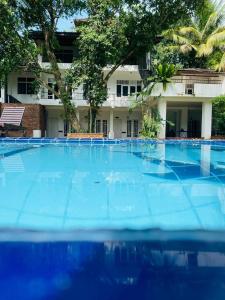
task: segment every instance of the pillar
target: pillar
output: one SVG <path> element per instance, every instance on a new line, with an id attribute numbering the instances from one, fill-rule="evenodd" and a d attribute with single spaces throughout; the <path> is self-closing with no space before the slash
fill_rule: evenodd
<path id="1" fill-rule="evenodd" d="M 201 137 L 205 139 L 207 139 L 211 138 L 212 122 L 212 103 L 210 102 L 203 102 L 202 105 L 202 120 L 201 133 Z"/>
<path id="2" fill-rule="evenodd" d="M 166 135 L 166 120 L 167 106 L 167 102 L 164 100 L 159 100 L 158 105 L 158 111 L 162 120 L 161 123 L 160 129 L 158 134 L 158 138 L 161 139 L 165 139 Z"/>
<path id="3" fill-rule="evenodd" d="M 112 108 L 110 111 L 110 126 L 109 135 L 109 139 L 114 139 L 114 116 Z"/>
<path id="4" fill-rule="evenodd" d="M 181 112 L 181 116 L 180 129 L 184 129 L 184 131 L 187 131 L 188 129 L 188 109 L 186 108 L 182 108 Z"/>
<path id="5" fill-rule="evenodd" d="M 0 102 L 3 103 L 5 102 L 5 90 L 3 86 L 2 85 L 2 88 L 0 84 L 0 93 L 1 91 L 0 96 Z"/>

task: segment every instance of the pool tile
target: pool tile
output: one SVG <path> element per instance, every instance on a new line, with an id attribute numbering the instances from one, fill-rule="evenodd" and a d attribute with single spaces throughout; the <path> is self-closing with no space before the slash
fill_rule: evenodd
<path id="1" fill-rule="evenodd" d="M 126 218 L 146 216 L 149 215 L 149 211 L 148 204 L 145 192 L 144 187 L 140 185 L 124 184 L 119 185 L 109 186 L 109 214 L 110 218 L 114 219 L 118 218 L 122 218 L 126 219 Z"/>
<path id="2" fill-rule="evenodd" d="M 195 165 L 197 166 L 180 167 L 172 167 L 173 170 L 177 175 L 180 179 L 184 180 L 194 178 L 199 178 L 206 177 L 205 175 L 205 171 L 200 167 L 202 166 Z"/>
<path id="3" fill-rule="evenodd" d="M 168 172 L 164 173 L 143 173 L 144 177 L 148 178 L 149 182 L 158 182 L 158 183 L 167 181 L 171 182 L 178 181 L 178 179 L 174 172 Z"/>
<path id="4" fill-rule="evenodd" d="M 146 193 L 148 196 L 148 201 L 150 208 L 151 211 L 153 215 L 158 215 L 168 213 L 173 213 L 190 208 L 190 203 L 186 196 L 182 187 L 180 184 L 166 183 L 162 183 L 158 184 L 150 184 L 146 185 Z"/>
<path id="5" fill-rule="evenodd" d="M 58 230 L 63 228 L 63 218 L 57 218 L 46 216 L 37 215 L 24 213 L 20 216 L 18 223 L 17 224 L 18 227 L 28 229 L 43 229 L 54 230 Z"/>
<path id="6" fill-rule="evenodd" d="M 19 211 L 12 210 L 3 208 L 0 208 L 0 226 L 3 227 L 14 226 L 16 225 L 16 221 L 18 217 L 19 213 Z"/>
<path id="7" fill-rule="evenodd" d="M 221 201 L 225 201 L 225 196 L 224 187 L 215 179 L 217 178 L 209 178 L 209 180 L 200 180 L 202 179 L 197 180 L 193 180 L 190 182 L 184 184 L 184 188 L 188 197 L 191 201 L 194 206 L 199 206 L 215 202 Z"/>
<path id="8" fill-rule="evenodd" d="M 44 179 L 39 180 L 39 177 L 37 177 L 36 181 L 26 198 L 26 203 L 24 207 L 24 212 L 31 213 L 35 213 L 43 215 L 49 215 L 54 216 L 63 217 L 65 212 L 69 190 L 71 179 L 68 173 L 68 176 L 58 178 L 53 177 L 49 177 Z"/>
<path id="9" fill-rule="evenodd" d="M 219 203 L 215 203 L 196 208 L 197 213 L 204 229 L 215 229 L 213 230 L 225 229 L 225 202 L 223 201 Z"/>
<path id="10" fill-rule="evenodd" d="M 193 210 L 190 209 L 190 210 L 179 212 L 166 214 L 164 215 L 153 216 L 153 220 L 155 227 L 166 230 L 170 230 L 195 229 L 201 229 L 201 225 L 198 220 L 198 218 Z"/>
<path id="11" fill-rule="evenodd" d="M 107 189 L 104 183 L 90 183 L 87 185 L 73 185 L 68 196 L 69 201 L 66 215 L 70 218 L 81 218 L 90 219 L 107 218 L 108 205 L 107 204 Z"/>

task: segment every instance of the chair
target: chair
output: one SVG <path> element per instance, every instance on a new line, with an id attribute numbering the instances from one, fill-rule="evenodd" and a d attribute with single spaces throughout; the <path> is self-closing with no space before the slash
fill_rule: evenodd
<path id="1" fill-rule="evenodd" d="M 23 136 L 25 132 L 25 128 L 21 126 L 21 123 L 25 109 L 25 107 L 5 107 L 0 118 L 0 122 L 1 136 L 5 136 L 9 134 L 7 133 L 10 131 L 23 131 Z"/>

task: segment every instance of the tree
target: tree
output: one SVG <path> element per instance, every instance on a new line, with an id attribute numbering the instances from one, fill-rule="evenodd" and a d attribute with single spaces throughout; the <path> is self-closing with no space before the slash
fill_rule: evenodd
<path id="1" fill-rule="evenodd" d="M 170 48 L 172 48 L 176 51 L 178 48 L 181 53 L 186 54 L 190 56 L 194 56 L 197 58 L 194 63 L 196 67 L 205 67 L 209 66 L 213 64 L 214 68 L 220 71 L 225 70 L 225 55 L 224 51 L 225 43 L 225 28 L 223 24 L 225 17 L 225 5 L 220 2 L 218 3 L 206 0 L 202 10 L 197 11 L 196 15 L 188 26 L 183 26 L 176 28 L 169 29 L 163 32 L 163 36 L 174 43 Z M 210 57 L 210 60 L 207 58 Z"/>
<path id="2" fill-rule="evenodd" d="M 77 87 L 83 83 L 85 96 L 89 103 L 89 131 L 92 132 L 95 130 L 95 121 L 98 110 L 101 105 L 107 98 L 107 80 L 104 79 L 103 68 L 110 62 L 114 62 L 118 55 L 120 55 L 120 48 L 126 45 L 126 40 L 124 34 L 123 29 L 117 16 L 121 8 L 121 1 L 107 0 L 102 1 L 96 0 L 89 0 L 86 7 L 89 18 L 78 27 L 77 31 L 79 34 L 76 45 L 79 53 L 78 58 L 74 61 L 73 66 L 68 75 L 69 80 L 73 83 L 74 87 Z"/>
<path id="3" fill-rule="evenodd" d="M 8 74 L 13 70 L 17 69 L 19 65 L 24 65 L 28 61 L 35 56 L 35 48 L 34 44 L 29 42 L 29 39 L 27 34 L 23 32 L 22 25 L 21 21 L 17 17 L 15 13 L 14 7 L 9 5 L 9 1 L 5 0 L 0 0 L 0 62 L 0 83 L 4 83 Z"/>
<path id="4" fill-rule="evenodd" d="M 9 40 L 6 39 L 3 54 L 0 65 L 1 68 L 0 73 L 7 73 L 22 65 L 24 70 L 31 71 L 35 77 L 37 86 L 42 86 L 49 90 L 62 101 L 64 112 L 64 118 L 77 128 L 79 128 L 79 124 L 76 115 L 76 111 L 74 106 L 70 100 L 70 94 L 71 88 L 64 78 L 59 68 L 55 52 L 59 47 L 56 35 L 57 26 L 59 18 L 66 17 L 73 15 L 79 10 L 82 5 L 78 0 L 27 0 L 15 1 L 5 0 L 5 5 L 8 9 L 8 16 L 10 23 L 6 23 L 6 34 L 8 31 Z M 29 32 L 34 29 L 40 31 L 43 37 L 43 42 L 40 46 L 35 44 Z M 50 68 L 45 68 L 38 63 L 37 54 L 44 51 L 50 64 Z M 42 73 L 52 74 L 54 78 L 57 90 L 42 79 Z M 14 44 L 15 53 L 18 49 L 18 53 L 15 58 L 12 58 L 13 54 L 12 52 L 8 58 L 6 50 L 7 48 Z M 5 58 L 9 62 L 8 67 L 4 65 Z M 4 35 L 0 31 L 0 40 L 4 38 Z M 26 50 L 27 56 L 24 55 L 24 49 Z M 26 57 L 25 61 L 21 57 Z M 33 48 L 33 52 L 29 50 Z"/>
<path id="5" fill-rule="evenodd" d="M 212 117 L 213 122 L 213 126 L 212 126 L 215 133 L 224 134 L 225 132 L 225 96 L 223 95 L 220 96 L 213 99 L 213 119 Z"/>
<path id="6" fill-rule="evenodd" d="M 161 97 L 161 94 L 157 95 L 157 86 L 162 86 L 163 91 L 166 91 L 169 83 L 171 83 L 171 78 L 176 74 L 177 70 L 174 64 L 159 64 L 155 67 L 154 71 L 154 75 L 148 78 L 147 79 L 147 83 L 144 89 L 139 93 L 137 93 L 136 98 L 133 102 L 131 106 L 131 111 L 137 108 L 141 108 L 142 115 L 143 121 L 142 131 L 141 133 L 143 137 L 150 138 L 155 138 L 157 135 L 160 128 L 162 122 L 169 122 L 162 119 L 158 111 L 157 107 L 157 103 Z"/>
<path id="7" fill-rule="evenodd" d="M 202 3 L 199 0 L 197 4 L 194 0 L 189 1 L 173 0 L 170 1 L 160 0 L 155 1 L 151 0 L 144 1 L 126 0 L 89 0 L 85 2 L 88 18 L 78 29 L 80 36 L 78 40 L 79 56 L 78 60 L 74 64 L 73 69 L 69 76 L 71 81 L 76 87 L 83 83 L 90 106 L 89 117 L 89 132 L 94 130 L 96 114 L 107 97 L 107 83 L 115 71 L 122 65 L 126 64 L 130 58 L 144 55 L 153 48 L 157 36 L 172 23 L 178 22 L 180 18 L 190 16 L 195 8 Z M 112 68 L 105 74 L 103 70 L 110 62 Z"/>

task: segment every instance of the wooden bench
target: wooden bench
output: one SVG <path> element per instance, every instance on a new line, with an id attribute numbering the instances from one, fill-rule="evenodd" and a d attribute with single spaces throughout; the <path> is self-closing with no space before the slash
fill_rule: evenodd
<path id="1" fill-rule="evenodd" d="M 91 138 L 96 139 L 100 139 L 104 138 L 104 137 L 103 133 L 68 133 L 67 136 L 67 138 L 82 139 L 90 138 L 93 139 Z"/>

